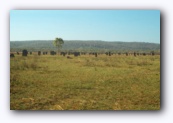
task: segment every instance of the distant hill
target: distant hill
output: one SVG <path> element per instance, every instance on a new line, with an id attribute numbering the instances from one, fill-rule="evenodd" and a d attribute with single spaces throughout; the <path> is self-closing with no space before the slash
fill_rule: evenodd
<path id="1" fill-rule="evenodd" d="M 149 51 L 147 52 L 153 51 L 160 52 L 160 44 L 153 43 L 139 42 L 122 42 L 118 41 L 114 42 L 98 41 L 79 41 L 81 40 L 76 41 L 69 40 L 65 40 L 64 43 L 62 50 L 65 51 L 70 51 L 68 50 L 75 51 L 89 51 L 87 52 L 93 51 L 97 51 L 104 52 L 109 51 L 116 52 L 139 51 Z M 26 49 L 30 51 L 37 51 L 39 50 L 44 51 L 57 50 L 53 45 L 52 40 L 34 40 L 30 41 L 10 41 L 10 50 L 13 51 L 21 51 L 24 49 Z"/>

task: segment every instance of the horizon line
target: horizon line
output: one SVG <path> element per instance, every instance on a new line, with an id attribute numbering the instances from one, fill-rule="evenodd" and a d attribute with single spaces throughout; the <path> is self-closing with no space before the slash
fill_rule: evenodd
<path id="1" fill-rule="evenodd" d="M 113 41 L 99 40 L 63 40 L 66 41 L 96 41 L 109 42 L 123 42 L 130 43 L 134 42 L 139 43 L 151 43 L 160 44 L 160 41 L 159 43 L 153 42 L 137 41 Z M 12 40 L 9 42 L 18 41 L 54 41 L 52 40 Z"/>

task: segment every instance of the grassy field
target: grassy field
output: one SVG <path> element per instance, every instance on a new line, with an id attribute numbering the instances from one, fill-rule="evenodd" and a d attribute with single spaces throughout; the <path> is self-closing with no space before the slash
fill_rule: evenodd
<path id="1" fill-rule="evenodd" d="M 96 57 L 87 55 L 83 55 L 78 57 L 70 56 L 74 59 L 67 59 L 66 57 L 60 56 L 43 55 L 39 56 L 33 54 L 26 57 L 22 57 L 21 55 L 17 55 L 16 54 L 14 58 L 10 58 L 10 109 L 13 110 L 160 110 L 160 56 L 139 56 L 111 55 L 113 56 L 99 55 Z"/>

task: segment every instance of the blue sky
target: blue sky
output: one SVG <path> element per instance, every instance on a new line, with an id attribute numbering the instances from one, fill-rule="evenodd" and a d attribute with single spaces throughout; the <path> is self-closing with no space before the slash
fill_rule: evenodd
<path id="1" fill-rule="evenodd" d="M 160 10 L 10 10 L 10 41 L 34 40 L 53 40 L 57 37 L 61 37 L 65 40 L 97 40 L 110 41 L 141 42 L 145 42 L 160 43 Z"/>

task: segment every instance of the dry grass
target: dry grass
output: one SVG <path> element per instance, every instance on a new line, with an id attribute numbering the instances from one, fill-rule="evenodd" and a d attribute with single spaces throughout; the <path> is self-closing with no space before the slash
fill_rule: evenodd
<path id="1" fill-rule="evenodd" d="M 100 55 L 99 54 L 97 58 L 93 56 L 85 55 L 77 57 L 73 57 L 73 59 L 68 59 L 62 56 L 54 56 L 46 55 L 44 56 L 30 55 L 27 57 L 18 56 L 10 59 L 10 109 L 13 110 L 160 110 L 160 56 L 136 56 L 138 57 L 130 56 L 114 55 L 112 56 Z"/>

